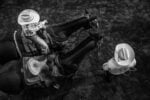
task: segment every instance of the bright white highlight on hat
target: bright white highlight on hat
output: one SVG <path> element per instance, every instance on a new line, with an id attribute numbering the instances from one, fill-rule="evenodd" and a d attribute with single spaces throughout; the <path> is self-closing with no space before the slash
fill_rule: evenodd
<path id="1" fill-rule="evenodd" d="M 19 14 L 18 19 L 18 24 L 23 25 L 25 25 L 33 23 L 38 23 L 40 21 L 40 17 L 38 13 L 34 10 L 30 9 L 26 9 L 24 10 Z"/>
<path id="2" fill-rule="evenodd" d="M 117 45 L 115 49 L 114 56 L 115 59 L 118 65 L 125 66 L 126 66 L 130 65 L 135 58 L 135 54 L 133 49 L 129 44 L 125 43 L 121 43 Z"/>
<path id="3" fill-rule="evenodd" d="M 27 66 L 30 72 L 34 75 L 38 75 L 41 71 L 43 67 L 46 63 L 47 59 L 43 60 L 45 61 L 40 61 L 40 62 L 37 60 L 33 58 L 30 58 L 28 62 L 27 61 Z"/>

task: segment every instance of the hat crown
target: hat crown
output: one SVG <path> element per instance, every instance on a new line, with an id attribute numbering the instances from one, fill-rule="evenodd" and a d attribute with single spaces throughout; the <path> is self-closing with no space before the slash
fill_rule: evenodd
<path id="1" fill-rule="evenodd" d="M 135 54 L 133 49 L 130 45 L 125 43 L 120 43 L 122 44 L 118 44 L 115 49 L 115 55 L 114 56 L 117 63 L 122 66 L 126 66 L 130 64 L 131 62 L 132 64 L 132 62 L 135 58 Z"/>
<path id="2" fill-rule="evenodd" d="M 121 60 L 125 60 L 129 59 L 129 55 L 127 49 L 123 48 L 121 48 L 118 52 L 118 58 Z"/>
<path id="3" fill-rule="evenodd" d="M 24 22 L 29 22 L 33 20 L 34 17 L 27 14 L 22 14 L 24 15 L 21 15 L 22 20 L 26 21 Z"/>

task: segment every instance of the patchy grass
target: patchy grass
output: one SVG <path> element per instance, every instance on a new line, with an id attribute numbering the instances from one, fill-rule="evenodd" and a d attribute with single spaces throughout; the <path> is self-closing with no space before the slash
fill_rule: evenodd
<path id="1" fill-rule="evenodd" d="M 72 19 L 82 15 L 85 8 L 88 8 L 90 12 L 98 16 L 100 26 L 99 33 L 104 36 L 104 40 L 100 48 L 100 52 L 97 57 L 97 50 L 92 51 L 85 59 L 82 63 L 78 72 L 78 77 L 85 78 L 78 86 L 72 88 L 64 98 L 66 100 L 150 100 L 150 77 L 149 79 L 150 63 L 149 61 L 150 57 L 150 3 L 143 0 L 83 0 L 71 0 L 73 1 L 67 0 L 27 0 L 29 1 L 22 0 L 22 2 L 17 0 L 9 0 L 9 2 L 5 1 L 1 4 L 0 15 L 0 22 L 1 20 L 0 29 L 0 38 L 2 38 L 6 35 L 12 34 L 14 30 L 18 29 L 19 27 L 17 24 L 17 16 L 19 12 L 26 8 L 32 8 L 38 11 L 41 16 L 41 20 L 48 19 L 50 24 L 64 22 Z M 120 43 L 125 42 L 130 44 L 134 49 L 136 54 L 137 64 L 137 71 L 126 75 L 116 76 L 112 76 L 109 82 L 105 80 L 102 70 L 100 74 L 96 74 L 96 70 L 101 67 L 101 65 L 113 56 L 114 49 L 116 44 Z M 91 63 L 87 65 L 87 61 Z"/>

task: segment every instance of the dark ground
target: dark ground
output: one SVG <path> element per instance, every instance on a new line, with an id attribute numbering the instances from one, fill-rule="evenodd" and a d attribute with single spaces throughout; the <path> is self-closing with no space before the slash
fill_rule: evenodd
<path id="1" fill-rule="evenodd" d="M 80 16 L 84 13 L 84 9 L 88 7 L 89 11 L 98 16 L 100 27 L 99 32 L 105 37 L 100 49 L 99 57 L 97 57 L 97 50 L 92 51 L 85 59 L 82 63 L 78 72 L 77 73 L 76 78 L 80 78 L 83 80 L 77 86 L 72 88 L 69 92 L 64 98 L 64 100 L 150 100 L 150 56 L 150 3 L 146 0 L 6 0 L 1 0 L 0 9 L 0 39 L 6 34 L 12 34 L 14 30 L 18 28 L 17 21 L 17 17 L 20 11 L 27 8 L 32 8 L 38 11 L 42 17 L 41 20 L 48 19 L 50 24 L 64 22 L 75 18 Z M 106 81 L 104 77 L 104 73 L 102 71 L 96 72 L 99 67 L 110 58 L 113 56 L 114 49 L 116 44 L 122 42 L 126 42 L 130 44 L 134 49 L 136 54 L 137 66 L 136 64 L 137 71 L 129 73 L 125 75 L 121 75 L 116 77 L 112 76 L 111 81 Z"/>

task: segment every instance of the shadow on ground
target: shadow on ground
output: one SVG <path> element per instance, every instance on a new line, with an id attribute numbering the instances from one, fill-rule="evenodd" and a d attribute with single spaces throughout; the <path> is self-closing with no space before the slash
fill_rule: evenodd
<path id="1" fill-rule="evenodd" d="M 99 33 L 104 36 L 104 40 L 100 48 L 100 53 L 98 54 L 97 49 L 92 51 L 84 60 L 81 64 L 79 70 L 76 74 L 74 83 L 79 83 L 71 87 L 63 97 L 60 96 L 59 100 L 63 99 L 64 100 L 150 100 L 150 77 L 149 79 L 150 63 L 149 61 L 150 57 L 150 3 L 145 1 L 137 0 L 110 0 L 112 1 L 106 0 L 55 0 L 13 0 L 3 1 L 0 6 L 0 39 L 13 33 L 13 31 L 19 28 L 16 19 L 19 12 L 26 8 L 32 8 L 38 11 L 41 16 L 41 20 L 48 19 L 50 24 L 64 22 L 72 19 L 82 15 L 85 8 L 88 8 L 90 12 L 98 16 L 100 26 Z M 105 73 L 97 68 L 101 68 L 101 65 L 113 56 L 114 49 L 116 44 L 120 43 L 122 42 L 126 42 L 130 44 L 134 49 L 136 54 L 137 64 L 136 66 L 137 70 L 136 72 L 126 73 L 125 75 L 115 76 L 111 76 L 109 80 L 105 77 Z"/>

